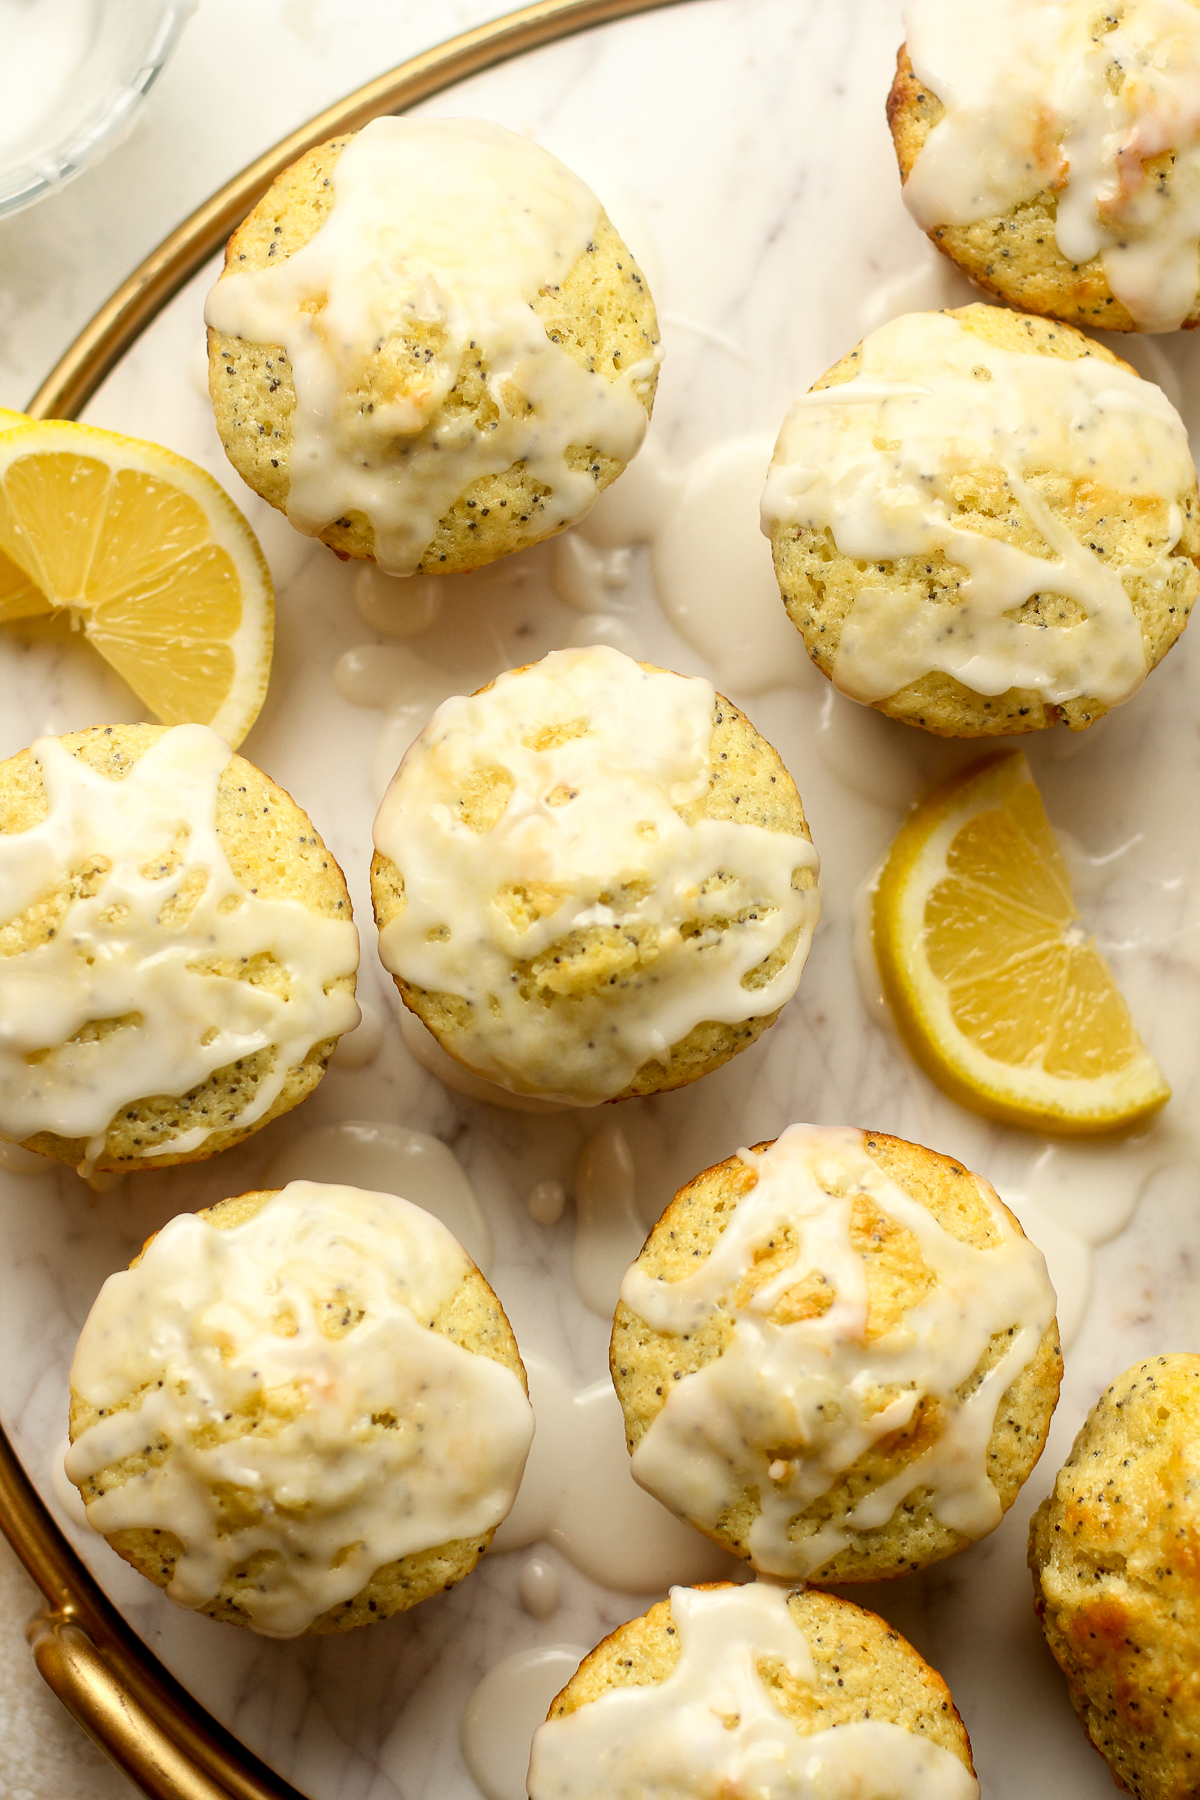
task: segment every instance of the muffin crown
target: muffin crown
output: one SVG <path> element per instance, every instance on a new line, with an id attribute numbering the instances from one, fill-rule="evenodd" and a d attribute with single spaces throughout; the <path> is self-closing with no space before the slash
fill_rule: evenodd
<path id="1" fill-rule="evenodd" d="M 1063 259 L 1076 269 L 1100 257 L 1109 289 L 1141 330 L 1177 329 L 1196 307 L 1199 222 L 1194 193 L 1200 158 L 1200 10 L 1172 0 L 1127 0 L 1118 8 L 1024 0 L 911 0 L 906 16 L 907 52 L 917 79 L 943 108 L 909 171 L 903 197 L 917 221 L 929 232 L 1007 215 L 1046 194 L 1054 194 L 1053 235 Z"/>
<path id="2" fill-rule="evenodd" d="M 215 1600 L 231 1572 L 250 1567 L 258 1577 L 239 1593 L 247 1624 L 264 1635 L 290 1637 L 363 1588 L 377 1570 L 399 1558 L 492 1530 L 512 1505 L 533 1433 L 532 1411 L 515 1370 L 442 1335 L 434 1323 L 474 1268 L 455 1238 L 432 1216 L 396 1196 L 299 1181 L 271 1196 L 248 1220 L 223 1228 L 196 1214 L 180 1214 L 158 1233 L 135 1266 L 107 1280 L 82 1331 L 72 1368 L 73 1422 L 88 1418 L 68 1453 L 67 1472 L 84 1493 L 91 1525 L 106 1535 L 146 1529 L 172 1535 L 181 1545 L 166 1592 L 183 1606 L 200 1607 Z"/>
<path id="3" fill-rule="evenodd" d="M 764 1666 L 790 1688 L 812 1686 L 816 1669 L 807 1637 L 792 1615 L 784 1589 L 756 1583 L 670 1591 L 670 1631 L 679 1641 L 678 1659 L 665 1680 L 611 1687 L 567 1712 L 555 1709 L 534 1738 L 529 1775 L 530 1800 L 604 1800 L 615 1794 L 667 1793 L 703 1800 L 718 1794 L 752 1793 L 774 1800 L 809 1791 L 814 1770 L 824 1793 L 883 1793 L 910 1800 L 977 1800 L 979 1787 L 967 1764 L 950 1750 L 888 1719 L 871 1718 L 804 1733 L 782 1709 L 761 1677 Z"/>
<path id="4" fill-rule="evenodd" d="M 1133 1365 L 1114 1380 L 1093 1406 L 1050 1490 L 1030 1521 L 1029 1554 L 1037 1610 L 1050 1650 L 1064 1673 L 1073 1706 L 1096 1749 L 1105 1757 L 1117 1786 L 1142 1800 L 1172 1800 L 1196 1791 L 1194 1768 L 1200 1720 L 1200 1684 L 1195 1647 L 1200 1633 L 1200 1595 L 1196 1549 L 1200 1539 L 1200 1354 L 1161 1354 Z"/>
<path id="5" fill-rule="evenodd" d="M 1161 390 L 1065 327 L 1016 349 L 997 341 L 992 309 L 976 306 L 957 314 L 915 312 L 872 332 L 854 354 L 852 374 L 803 395 L 784 421 L 762 502 L 766 527 L 823 532 L 867 573 L 843 626 L 832 668 L 833 683 L 860 702 L 881 702 L 936 670 L 981 696 L 1028 689 L 1056 705 L 1087 695 L 1109 706 L 1129 698 L 1148 673 L 1143 635 L 1125 579 L 1165 588 L 1184 528 L 1179 500 L 1194 491 L 1196 476 L 1183 423 Z M 1146 520 L 1145 561 L 1115 567 L 1101 532 L 1083 540 L 1068 528 L 1041 490 L 1048 477 L 1054 498 L 1085 507 L 1100 495 L 1109 509 Z M 922 558 L 945 559 L 948 592 L 932 597 L 921 574 Z M 913 559 L 876 584 L 868 576 L 899 559 Z M 1040 596 L 1057 597 L 1055 615 L 1029 605 Z M 1034 529 L 1030 546 L 1015 542 L 1025 521 Z"/>
<path id="6" fill-rule="evenodd" d="M 462 1059 L 494 1079 L 579 1103 L 605 1100 L 621 1092 L 648 1058 L 662 1057 L 700 1021 L 735 1022 L 775 1012 L 796 989 L 817 911 L 815 887 L 795 885 L 797 871 L 816 870 L 817 856 L 806 838 L 735 819 L 687 816 L 709 793 L 716 695 L 709 682 L 642 666 L 603 646 L 551 653 L 536 665 L 502 675 L 480 694 L 444 702 L 405 757 L 375 820 L 375 843 L 403 877 L 404 907 L 381 930 L 380 955 L 389 971 L 420 988 L 457 996 L 472 1009 Z M 799 934 L 797 945 L 760 986 L 744 979 Z M 571 1009 L 535 1004 L 541 995 L 571 1000 Z"/>
<path id="7" fill-rule="evenodd" d="M 1021 1234 L 988 1185 L 976 1179 L 991 1239 L 982 1248 L 954 1234 L 878 1167 L 860 1130 L 796 1125 L 762 1151 L 741 1150 L 742 1191 L 708 1257 L 697 1263 L 679 1249 L 668 1272 L 651 1275 L 643 1265 L 655 1251 L 654 1238 L 621 1284 L 627 1310 L 658 1332 L 683 1339 L 719 1316 L 730 1329 L 722 1353 L 676 1382 L 632 1454 L 634 1478 L 673 1508 L 709 1529 L 752 1488 L 761 1507 L 748 1533 L 754 1567 L 780 1577 L 807 1577 L 833 1560 L 857 1532 L 883 1528 L 911 1494 L 925 1492 L 935 1519 L 970 1538 L 983 1536 L 999 1522 L 1003 1505 L 989 1474 L 989 1445 L 1000 1401 L 1034 1357 L 1055 1313 L 1055 1298 L 1041 1253 Z M 789 1526 L 870 1448 L 917 1428 L 918 1408 L 933 1414 L 918 1427 L 925 1445 L 843 1515 L 835 1514 L 806 1536 L 790 1535 Z"/>
<path id="8" fill-rule="evenodd" d="M 538 145 L 482 120 L 382 118 L 371 122 L 346 145 L 333 168 L 334 205 L 313 236 L 292 254 L 253 272 L 228 268 L 208 297 L 205 320 L 218 334 L 282 348 L 295 384 L 287 514 L 300 529 L 317 535 L 346 515 L 361 515 L 374 529 L 374 559 L 391 574 L 415 571 L 450 505 L 478 479 L 520 464 L 544 487 L 542 536 L 582 516 L 596 496 L 588 461 L 568 454 L 575 446 L 628 463 L 643 438 L 659 350 L 608 377 L 572 358 L 531 304 L 543 293 L 556 291 L 591 245 L 602 216 L 598 200 L 581 180 Z M 483 430 L 471 413 L 443 404 L 472 358 L 484 376 L 490 416 Z"/>
<path id="9" fill-rule="evenodd" d="M 258 895 L 235 876 L 217 831 L 218 786 L 233 754 L 206 726 L 186 725 L 166 730 L 115 780 L 89 766 L 55 737 L 33 745 L 49 809 L 39 823 L 0 834 L 0 923 L 17 941 L 4 961 L 0 1042 L 0 1132 L 16 1141 L 44 1131 L 86 1141 L 89 1159 L 102 1153 L 107 1127 L 121 1108 L 150 1094 L 184 1095 L 219 1069 L 275 1045 L 275 1061 L 225 1128 L 247 1128 L 270 1110 L 292 1067 L 303 1062 L 313 1046 L 351 1029 L 359 1014 L 353 994 L 333 984 L 353 975 L 358 963 L 358 932 L 348 918 L 324 917 L 297 899 Z M 174 1157 L 203 1143 L 215 1126 L 200 1122 L 157 1147 Z M 56 905 L 63 909 L 48 925 L 38 909 Z"/>

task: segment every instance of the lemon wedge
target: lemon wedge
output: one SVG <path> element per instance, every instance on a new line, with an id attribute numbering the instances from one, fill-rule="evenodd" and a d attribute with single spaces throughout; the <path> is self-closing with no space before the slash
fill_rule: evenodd
<path id="1" fill-rule="evenodd" d="M 249 524 L 218 484 L 202 470 L 159 445 L 66 421 L 9 423 L 0 415 L 0 622 L 66 609 L 91 643 L 162 723 L 206 723 L 235 748 L 253 724 L 265 696 L 272 654 L 274 610 L 270 574 Z"/>
<path id="2" fill-rule="evenodd" d="M 911 1053 L 945 1092 L 968 1108 L 1010 1123 L 1061 1134 L 1095 1134 L 1117 1130 L 1146 1118 L 1166 1103 L 1171 1089 L 1143 1045 L 1105 960 L 1081 928 L 1067 870 L 1024 755 L 1010 753 L 985 759 L 947 782 L 927 798 L 903 824 L 878 879 L 873 912 L 874 944 L 884 992 Z"/>

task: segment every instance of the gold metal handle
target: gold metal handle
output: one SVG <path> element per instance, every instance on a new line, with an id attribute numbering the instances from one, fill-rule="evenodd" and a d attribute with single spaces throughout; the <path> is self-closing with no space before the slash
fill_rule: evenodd
<path id="1" fill-rule="evenodd" d="M 64 1539 L 0 1429 L 0 1528 L 48 1602 L 47 1612 L 32 1621 L 28 1629 L 36 1666 L 68 1711 L 151 1800 L 303 1800 L 297 1790 L 274 1773 L 197 1704 L 128 1627 Z"/>
<path id="2" fill-rule="evenodd" d="M 68 1712 L 150 1800 L 230 1800 L 229 1790 L 211 1780 L 136 1700 L 83 1629 L 68 1615 L 49 1613 L 34 1617 L 27 1629 L 36 1667 Z"/>
<path id="3" fill-rule="evenodd" d="M 224 242 L 282 170 L 308 150 L 341 133 L 355 131 L 376 117 L 401 111 L 463 79 L 544 45 L 625 17 L 677 4 L 680 0 L 533 0 L 515 11 L 466 32 L 364 85 L 276 145 L 213 195 L 160 244 L 94 316 L 30 400 L 25 410 L 35 419 L 77 417 L 101 382 L 164 305 Z"/>

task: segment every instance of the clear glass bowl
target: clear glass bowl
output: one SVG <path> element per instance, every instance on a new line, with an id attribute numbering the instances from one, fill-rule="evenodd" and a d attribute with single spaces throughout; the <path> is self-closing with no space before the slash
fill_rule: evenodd
<path id="1" fill-rule="evenodd" d="M 19 211 L 68 182 L 121 141 L 170 55 L 198 0 L 0 0 L 0 215 Z"/>

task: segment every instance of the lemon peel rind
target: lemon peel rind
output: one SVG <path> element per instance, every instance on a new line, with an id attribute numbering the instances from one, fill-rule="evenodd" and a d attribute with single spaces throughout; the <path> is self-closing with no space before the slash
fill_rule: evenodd
<path id="1" fill-rule="evenodd" d="M 12 425 L 0 409 L 0 482 L 10 465 L 33 453 L 90 455 L 115 471 L 128 468 L 172 485 L 202 508 L 214 543 L 229 555 L 242 591 L 242 616 L 233 636 L 213 641 L 229 645 L 234 665 L 234 681 L 215 715 L 203 721 L 236 750 L 254 724 L 265 700 L 271 668 L 274 637 L 274 591 L 269 567 L 252 527 L 220 483 L 205 470 L 165 446 L 93 426 L 62 420 L 32 421 L 16 414 Z M 134 690 L 156 719 L 167 725 L 194 722 L 135 685 Z M 11 559 L 35 584 L 39 575 L 15 555 Z M 80 618 L 86 637 L 94 639 L 87 612 Z M 67 603 L 51 598 L 51 610 L 58 610 Z M 260 605 L 250 604 L 257 594 Z"/>
<path id="2" fill-rule="evenodd" d="M 0 552 L 0 623 L 8 623 L 45 614 L 52 609 L 24 569 Z M 0 435 L 30 422 L 28 415 L 8 408 L 0 407 Z"/>
<path id="3" fill-rule="evenodd" d="M 1060 1136 L 1098 1136 L 1126 1132 L 1156 1114 L 1172 1092 L 1160 1069 L 1144 1048 L 1120 1069 L 1098 1077 L 1072 1077 L 1000 1062 L 972 1044 L 952 1018 L 946 986 L 930 969 L 923 950 L 925 903 L 936 882 L 948 873 L 946 855 L 958 832 L 975 815 L 1000 806 L 1015 789 L 1032 778 L 1024 753 L 1008 751 L 987 757 L 955 775 L 913 811 L 897 835 L 876 884 L 872 918 L 873 942 L 882 987 L 903 1041 L 916 1061 L 944 1093 L 966 1108 L 1003 1123 Z"/>

